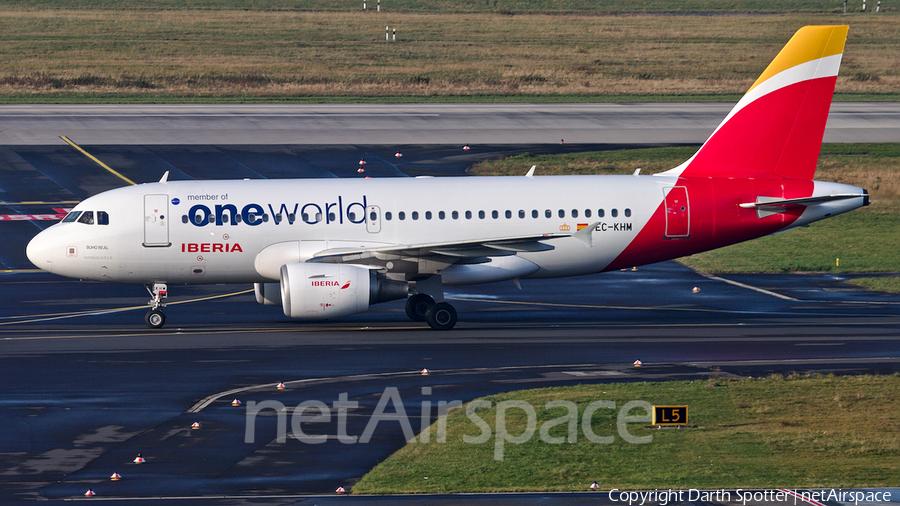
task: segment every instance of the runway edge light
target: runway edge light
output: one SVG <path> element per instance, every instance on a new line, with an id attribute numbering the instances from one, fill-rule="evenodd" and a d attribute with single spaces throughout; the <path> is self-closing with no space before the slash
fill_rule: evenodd
<path id="1" fill-rule="evenodd" d="M 202 427 L 199 421 L 196 421 L 192 424 L 191 429 L 197 430 L 195 429 L 199 429 Z"/>
<path id="2" fill-rule="evenodd" d="M 335 492 L 338 494 L 344 494 L 346 493 L 346 489 L 342 486 L 339 486 L 336 490 Z"/>
<path id="3" fill-rule="evenodd" d="M 636 367 L 641 367 L 643 365 L 642 361 L 638 359 L 632 364 Z"/>
<path id="4" fill-rule="evenodd" d="M 142 457 L 142 453 L 138 453 L 138 455 L 134 458 L 133 463 L 137 464 L 141 464 L 146 462 L 143 456 Z"/>
<path id="5" fill-rule="evenodd" d="M 96 495 L 94 491 L 92 489 L 88 489 L 84 494 L 85 497 L 92 497 Z"/>
<path id="6" fill-rule="evenodd" d="M 590 485 L 590 489 L 593 490 L 598 490 L 600 487 L 597 481 L 595 481 Z"/>
<path id="7" fill-rule="evenodd" d="M 430 374 L 430 370 L 426 368 L 425 368 L 421 371 L 421 375 L 426 376 Z"/>
<path id="8" fill-rule="evenodd" d="M 118 474 L 120 473 L 115 472 L 110 476 L 110 480 L 113 481 L 118 481 L 121 479 L 121 475 Z"/>
<path id="9" fill-rule="evenodd" d="M 286 388 L 283 382 L 279 382 L 276 388 L 279 390 L 283 390 Z"/>
<path id="10" fill-rule="evenodd" d="M 692 293 L 699 293 L 700 291 L 699 287 L 695 286 L 694 286 L 692 290 Z"/>
<path id="11" fill-rule="evenodd" d="M 241 406 L 241 402 L 239 399 L 235 398 L 232 402 L 231 405 L 235 407 L 237 407 Z"/>

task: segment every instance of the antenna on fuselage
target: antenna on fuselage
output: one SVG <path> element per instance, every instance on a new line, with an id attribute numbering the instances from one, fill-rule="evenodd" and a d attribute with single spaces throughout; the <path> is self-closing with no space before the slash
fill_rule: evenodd
<path id="1" fill-rule="evenodd" d="M 167 170 L 162 176 L 160 180 L 158 181 L 161 183 L 166 183 L 169 175 L 169 171 Z"/>

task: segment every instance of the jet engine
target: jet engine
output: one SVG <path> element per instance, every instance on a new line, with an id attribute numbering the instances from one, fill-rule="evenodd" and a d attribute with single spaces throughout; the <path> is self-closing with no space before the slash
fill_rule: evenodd
<path id="1" fill-rule="evenodd" d="M 337 264 L 309 263 L 290 263 L 281 267 L 281 298 L 284 314 L 289 317 L 303 319 L 325 319 L 341 317 L 366 311 L 371 304 L 406 298 L 408 294 L 407 282 L 387 279 L 384 275 L 362 266 Z"/>

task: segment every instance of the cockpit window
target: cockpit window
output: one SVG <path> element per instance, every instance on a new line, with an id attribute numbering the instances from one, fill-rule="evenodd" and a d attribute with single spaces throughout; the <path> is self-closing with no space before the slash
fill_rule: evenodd
<path id="1" fill-rule="evenodd" d="M 89 224 L 89 225 L 94 223 L 94 216 L 92 211 L 84 211 L 81 216 L 77 221 L 84 224 Z"/>
<path id="2" fill-rule="evenodd" d="M 66 215 L 62 221 L 62 222 L 67 223 L 73 222 L 78 218 L 81 213 L 81 211 L 71 211 Z"/>
<path id="3" fill-rule="evenodd" d="M 102 211 L 98 211 L 97 214 L 97 223 L 100 225 L 108 225 L 109 223 L 109 216 L 107 212 Z"/>

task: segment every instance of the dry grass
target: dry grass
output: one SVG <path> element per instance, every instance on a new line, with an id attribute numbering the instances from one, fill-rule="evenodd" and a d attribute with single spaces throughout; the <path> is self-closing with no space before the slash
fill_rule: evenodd
<path id="1" fill-rule="evenodd" d="M 763 16 L 740 16 L 557 15 L 451 14 L 205 10 L 114 11 L 110 10 L 25 10 L 0 7 L 0 94 L 9 95 L 137 94 L 151 99 L 155 96 L 452 96 L 485 95 L 569 96 L 648 95 L 739 95 L 747 88 L 790 36 L 801 25 L 850 22 L 851 28 L 843 70 L 836 89 L 840 93 L 893 94 L 900 92 L 900 73 L 894 63 L 900 59 L 900 38 L 895 15 L 778 14 Z M 397 43 L 384 42 L 384 25 L 397 29 Z"/>

